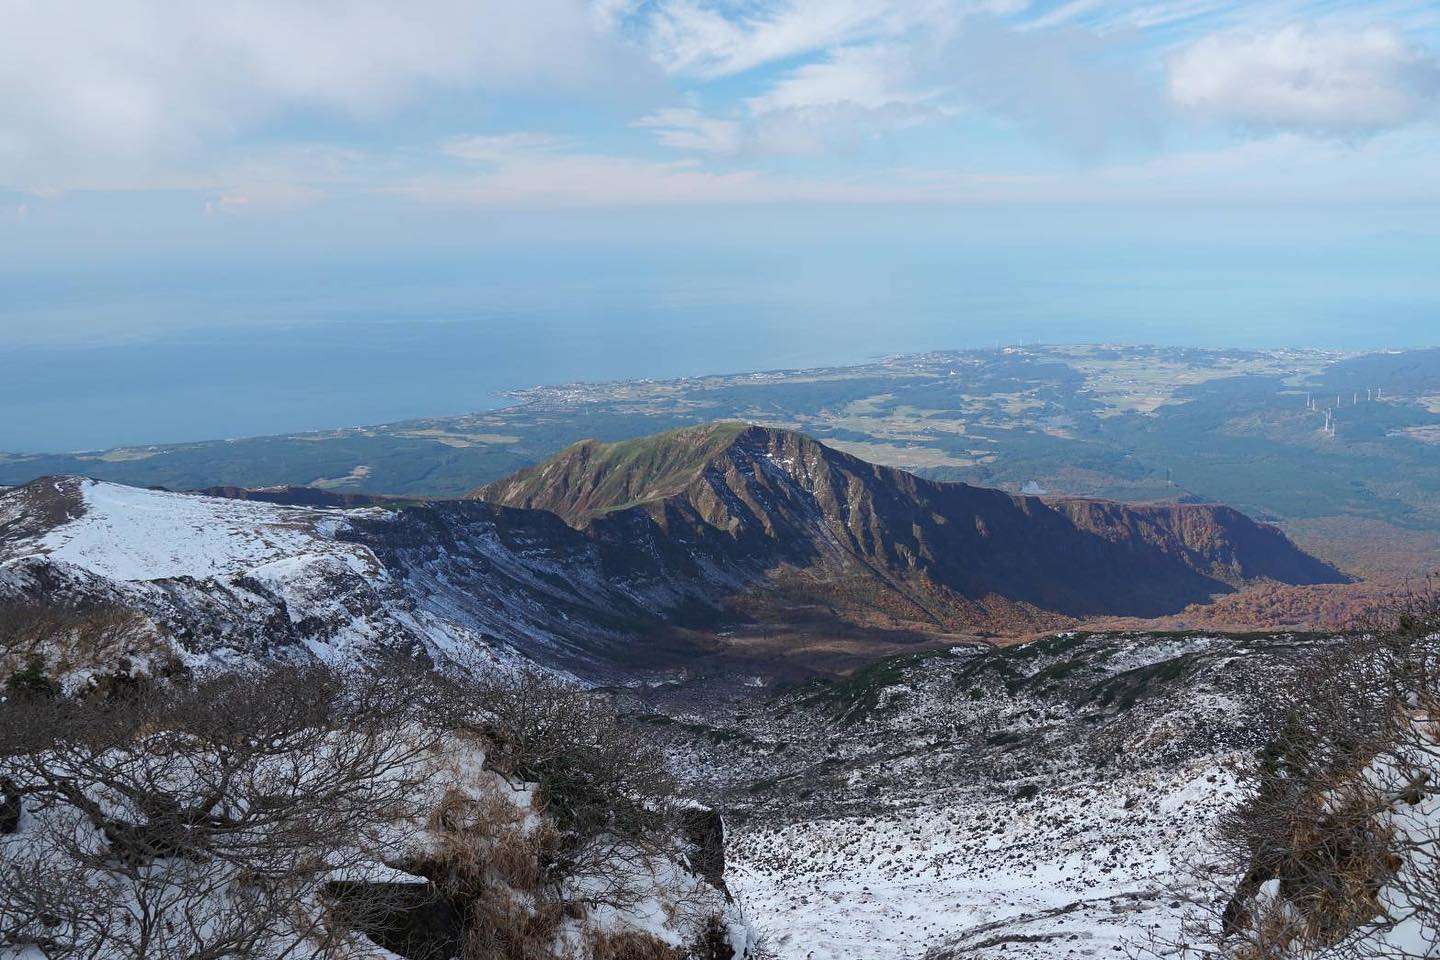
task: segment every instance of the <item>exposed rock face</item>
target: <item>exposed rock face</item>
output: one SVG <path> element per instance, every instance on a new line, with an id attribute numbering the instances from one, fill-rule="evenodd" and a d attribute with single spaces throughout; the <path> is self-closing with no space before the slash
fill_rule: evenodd
<path id="1" fill-rule="evenodd" d="M 465 940 L 463 917 L 454 905 L 444 898 L 430 881 L 417 878 L 414 883 L 396 882 L 336 881 L 329 884 L 326 893 L 333 901 L 337 915 L 344 923 L 360 931 L 379 946 L 407 960 L 450 960 L 461 955 Z"/>
<path id="2" fill-rule="evenodd" d="M 1142 616 L 1162 614 L 1258 579 L 1300 584 L 1343 581 L 1336 569 L 1300 551 L 1282 533 L 1223 506 L 1182 504 L 1126 505 L 1106 501 L 1020 496 L 964 484 L 928 481 L 896 469 L 870 464 L 793 432 L 721 423 L 614 445 L 583 441 L 548 462 L 481 489 L 473 495 L 513 506 L 551 510 L 598 541 L 613 539 L 621 529 L 644 542 L 658 538 L 711 566 L 782 581 L 786 593 L 855 612 L 885 610 L 896 620 L 954 628 L 1007 620 L 1126 613 Z"/>
<path id="3" fill-rule="evenodd" d="M 1089 615 L 1163 615 L 1258 579 L 1309 584 L 1343 579 L 1334 569 L 1303 553 L 1277 531 L 1218 505 L 1142 505 L 1018 496 L 996 490 L 930 481 L 856 459 L 792 432 L 722 423 L 617 445 L 585 444 L 481 492 L 487 500 L 346 503 L 279 490 L 240 499 L 136 489 L 76 478 L 45 478 L 0 494 L 0 599 L 118 606 L 141 612 L 187 655 L 239 661 L 270 657 L 353 659 L 381 650 L 429 660 L 524 656 L 594 676 L 657 665 L 692 654 L 714 627 L 727 623 L 893 628 L 930 633 L 981 628 L 1057 628 Z"/>
<path id="4" fill-rule="evenodd" d="M 728 900 L 730 895 L 725 880 L 725 827 L 723 815 L 718 810 L 698 805 L 682 812 L 682 824 L 692 848 L 689 860 L 691 870 L 718 889 L 724 892 Z"/>
<path id="5" fill-rule="evenodd" d="M 13 782 L 8 779 L 0 779 L 0 835 L 7 835 L 15 833 L 19 826 L 22 813 L 22 796 Z"/>

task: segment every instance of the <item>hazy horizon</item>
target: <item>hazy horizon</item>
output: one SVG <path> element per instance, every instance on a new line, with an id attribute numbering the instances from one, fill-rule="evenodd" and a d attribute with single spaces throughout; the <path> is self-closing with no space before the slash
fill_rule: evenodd
<path id="1" fill-rule="evenodd" d="M 65 450 L 293 431 L 484 408 L 499 390 L 540 383 L 796 366 L 1006 340 L 1093 340 L 1247 346 L 1396 347 L 1435 344 L 1440 300 L 1440 10 L 1390 0 L 1158 3 L 1147 0 L 547 0 L 525 9 L 457 0 L 339 4 L 252 0 L 219 6 L 127 0 L 119 4 L 20 4 L 0 38 L 0 397 L 0 450 Z"/>

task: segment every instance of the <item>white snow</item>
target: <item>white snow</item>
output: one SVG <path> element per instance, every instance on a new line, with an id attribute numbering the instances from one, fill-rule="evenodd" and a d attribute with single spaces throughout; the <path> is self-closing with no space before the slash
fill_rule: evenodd
<path id="1" fill-rule="evenodd" d="M 366 547 L 333 540 L 338 524 L 322 511 L 137 488 L 83 479 L 79 484 L 85 513 L 53 530 L 37 542 L 33 551 L 113 580 L 141 581 L 188 576 L 199 579 L 242 572 L 258 566 L 317 552 L 340 558 L 355 573 L 378 571 L 379 565 Z"/>
<path id="2" fill-rule="evenodd" d="M 1212 766 L 1196 765 L 1162 778 L 1119 778 L 1108 784 L 1074 785 L 1040 796 L 1034 804 L 982 802 L 917 808 L 872 818 L 827 820 L 737 833 L 732 854 L 732 886 L 741 904 L 780 960 L 917 960 L 932 948 L 947 944 L 974 949 L 1008 940 L 1005 957 L 1109 956 L 1129 949 L 1151 928 L 1175 929 L 1180 914 L 1169 907 L 1169 887 L 1204 842 L 1206 826 L 1225 803 L 1227 783 Z M 1125 809 L 1126 794 L 1149 797 L 1140 807 Z"/>

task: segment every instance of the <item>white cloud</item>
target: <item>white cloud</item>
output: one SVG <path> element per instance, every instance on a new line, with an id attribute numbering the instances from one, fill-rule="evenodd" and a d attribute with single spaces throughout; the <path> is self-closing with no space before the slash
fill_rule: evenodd
<path id="1" fill-rule="evenodd" d="M 442 145 L 442 153 L 463 160 L 476 161 L 501 162 L 523 153 L 552 151 L 565 147 L 569 141 L 549 134 L 527 131 L 519 131 L 493 135 L 476 135 L 457 138 Z"/>
<path id="2" fill-rule="evenodd" d="M 670 72 L 708 78 L 726 76 L 851 43 L 902 36 L 918 29 L 944 24 L 973 13 L 1010 13 L 1027 7 L 1028 0 L 773 0 L 742 4 L 700 0 L 660 0 L 640 11 L 637 29 L 656 62 Z"/>
<path id="3" fill-rule="evenodd" d="M 821 61 L 802 65 L 782 76 L 768 91 L 744 102 L 751 119 L 745 130 L 749 149 L 755 153 L 793 155 L 855 150 L 863 143 L 902 129 L 918 126 L 944 115 L 944 109 L 929 102 L 944 93 L 924 76 L 924 58 L 912 47 L 899 40 L 837 48 Z"/>
<path id="4" fill-rule="evenodd" d="M 487 158 L 487 169 L 470 174 L 428 175 L 414 179 L 394 192 L 402 196 L 428 204 L 512 208 L 574 208 L 772 200 L 780 198 L 757 174 L 743 171 L 720 173 L 707 171 L 687 162 L 660 163 L 600 154 L 540 152 L 522 149 L 510 154 L 495 154 Z"/>
<path id="5" fill-rule="evenodd" d="M 1016 30 L 993 18 L 973 19 L 937 52 L 937 75 L 945 79 L 961 102 L 990 116 L 1036 133 L 1076 155 L 1095 156 L 1120 145 L 1151 145 L 1159 141 L 1165 113 L 1163 98 L 1120 43 L 1071 26 L 1029 31 Z"/>
<path id="6" fill-rule="evenodd" d="M 1029 172 L 901 168 L 888 170 L 888 188 L 896 202 L 969 203 L 1195 204 L 1205 207 L 1235 204 L 1300 204 L 1322 212 L 1337 203 L 1382 204 L 1423 209 L 1440 201 L 1440 183 L 1427 173 L 1433 165 L 1426 135 L 1417 129 L 1386 132 L 1357 145 L 1320 141 L 1298 133 L 1278 133 L 1214 149 L 1169 152 L 1134 161 L 1106 163 L 1079 169 Z"/>
<path id="7" fill-rule="evenodd" d="M 282 181 L 260 181 L 247 183 L 233 190 L 219 193 L 204 203 L 203 210 L 208 215 L 228 214 L 233 215 L 271 213 L 292 210 L 313 205 L 325 199 L 325 194 L 313 186 Z"/>
<path id="8" fill-rule="evenodd" d="M 646 24 L 647 45 L 653 56 L 667 71 L 713 78 L 741 72 L 769 62 L 808 53 L 861 36 L 893 31 L 896 15 L 905 12 L 892 3 L 857 0 L 792 0 L 762 6 L 747 15 L 736 16 L 722 5 L 693 0 L 673 0 L 657 5 Z"/>
<path id="9" fill-rule="evenodd" d="M 922 80 L 917 75 L 918 59 L 912 46 L 892 42 L 837 48 L 823 61 L 802 65 L 780 79 L 768 92 L 747 101 L 748 107 L 757 114 L 819 106 L 850 105 L 872 110 L 900 103 L 917 103 L 934 92 L 916 88 Z"/>
<path id="10" fill-rule="evenodd" d="M 1392 27 L 1361 23 L 1328 0 L 1281 0 L 1262 6 L 1222 0 L 755 0 L 0 0 L 0 185 L 33 195 L 76 189 L 186 190 L 215 213 L 282 210 L 348 195 L 393 193 L 463 202 L 559 205 L 893 197 L 881 178 L 862 188 L 866 176 L 901 168 L 907 155 L 987 190 L 1051 189 L 1039 181 L 974 173 L 984 157 L 1010 156 L 1027 170 L 1073 172 L 1077 152 L 1102 186 L 1119 174 L 1099 163 L 1112 147 L 1186 142 L 1175 108 L 1249 129 L 1237 144 L 1283 132 L 1332 134 L 1351 141 L 1435 115 L 1440 64 L 1412 39 L 1440 36 L 1440 14 L 1403 13 L 1403 0 L 1371 0 L 1362 9 Z M 613 155 L 626 123 L 691 159 L 668 163 Z M 564 137 L 529 131 L 446 138 L 448 132 L 490 128 L 518 114 L 526 127 L 599 130 L 608 147 L 587 146 L 585 132 Z M 627 83 L 639 74 L 665 87 L 665 98 L 634 97 Z M 778 179 L 745 168 L 808 170 L 812 181 Z M 1293 164 L 1303 151 L 1292 147 L 1249 156 Z M 760 164 L 761 157 L 826 154 L 803 164 Z M 889 138 L 857 165 L 837 155 Z M 1326 171 L 1362 161 L 1353 150 L 1327 160 Z M 579 100 L 617 110 L 576 111 Z M 903 188 L 925 195 L 925 176 Z M 1416 155 L 1434 156 L 1433 146 L 1411 144 Z M 1293 25 L 1320 14 L 1327 25 Z M 1127 156 L 1173 156 L 1144 148 Z M 1379 159 L 1365 169 L 1386 178 Z"/>
<path id="11" fill-rule="evenodd" d="M 65 185 L 118 169 L 142 171 L 189 161 L 205 163 L 206 151 L 273 124 L 318 114 L 363 121 L 387 115 L 426 91 L 579 90 L 620 63 L 617 45 L 600 34 L 584 0 L 316 0 L 228 0 L 222 3 L 157 0 L 4 0 L 0 45 L 0 182 L 20 186 Z"/>
<path id="12" fill-rule="evenodd" d="M 739 124 L 727 123 L 724 141 L 729 152 L 747 154 L 810 154 L 852 150 L 865 142 L 926 124 L 975 122 L 981 116 L 1030 130 L 1081 154 L 1095 155 L 1117 143 L 1156 141 L 1162 120 L 1162 97 L 1134 71 L 1116 63 L 1112 43 L 1072 27 L 1021 31 L 991 16 L 968 15 L 899 37 L 833 48 L 819 58 L 785 71 L 767 90 L 744 101 L 747 113 Z M 681 149 L 699 149 L 702 142 L 692 137 L 668 136 L 663 141 Z"/>
<path id="13" fill-rule="evenodd" d="M 1207 36 L 1177 54 L 1170 63 L 1169 91 L 1174 102 L 1201 114 L 1255 128 L 1297 130 L 1344 136 L 1362 135 L 1406 124 L 1435 113 L 1440 90 L 1440 63 L 1434 55 L 1407 42 L 1396 30 L 1386 27 L 1317 26 L 1296 23 L 1267 31 L 1236 31 Z"/>
<path id="14" fill-rule="evenodd" d="M 842 204 L 1146 203 L 1210 204 L 1296 202 L 1320 206 L 1336 202 L 1411 204 L 1440 202 L 1440 185 L 1428 174 L 1431 156 L 1419 129 L 1382 134 L 1357 146 L 1319 142 L 1301 134 L 1281 133 L 1217 149 L 1167 153 L 1137 161 L 1104 163 L 1081 169 L 1021 172 L 1000 168 L 964 170 L 940 164 L 923 167 L 889 166 L 866 174 L 795 178 L 752 170 L 714 171 L 692 161 L 656 162 L 601 154 L 519 149 L 473 172 L 417 177 L 396 192 L 426 204 L 512 209 L 811 203 Z"/>
<path id="15" fill-rule="evenodd" d="M 653 129 L 659 141 L 664 145 L 678 150 L 711 154 L 732 155 L 741 151 L 744 137 L 742 126 L 738 121 L 711 117 L 691 108 L 671 108 L 655 112 L 635 122 L 634 126 Z"/>
<path id="16" fill-rule="evenodd" d="M 433 205 L 505 208 L 566 208 L 809 202 L 840 203 L 888 202 L 897 196 L 893 183 L 856 181 L 848 178 L 797 178 L 773 175 L 750 169 L 714 170 L 692 159 L 659 162 L 601 153 L 561 149 L 551 142 L 538 145 L 530 133 L 511 136 L 468 138 L 446 144 L 445 151 L 460 158 L 471 152 L 457 147 L 477 139 L 486 142 L 487 149 L 473 156 L 480 166 L 472 171 L 429 173 L 413 177 L 389 192 L 410 199 Z M 670 120 L 705 123 L 705 118 L 677 108 Z"/>

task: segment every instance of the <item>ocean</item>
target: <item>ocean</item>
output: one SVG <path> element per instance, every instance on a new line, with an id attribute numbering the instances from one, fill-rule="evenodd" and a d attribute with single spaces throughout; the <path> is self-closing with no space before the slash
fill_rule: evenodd
<path id="1" fill-rule="evenodd" d="M 1120 342 L 1249 347 L 1308 346 L 1357 350 L 1440 344 L 1440 275 L 1435 237 L 1369 236 L 1302 243 L 1142 237 L 966 238 L 958 230 L 909 238 L 893 228 L 883 237 L 760 241 L 554 242 L 289 260 L 254 258 L 242 263 L 149 264 L 9 274 L 0 317 L 0 450 L 58 452 L 300 431 L 474 411 L 503 404 L 502 391 L 543 383 L 665 377 L 854 362 L 898 353 L 1022 342 Z"/>

